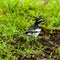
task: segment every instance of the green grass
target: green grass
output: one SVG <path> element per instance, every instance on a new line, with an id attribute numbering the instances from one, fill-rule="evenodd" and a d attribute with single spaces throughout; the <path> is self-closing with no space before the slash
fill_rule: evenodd
<path id="1" fill-rule="evenodd" d="M 35 20 L 35 16 L 37 18 L 39 18 L 39 16 L 42 16 L 43 17 L 45 21 L 44 22 L 44 26 L 45 26 L 50 29 L 54 29 L 56 27 L 60 27 L 60 9 L 59 11 L 60 7 L 60 3 L 56 0 L 53 1 L 51 0 L 48 1 L 48 4 L 43 4 L 43 1 L 45 0 L 32 0 L 34 1 L 30 0 L 8 0 L 4 1 L 6 0 L 1 0 L 0 3 L 0 59 L 3 60 L 1 59 L 10 60 L 8 59 L 14 60 L 18 60 L 18 59 L 20 55 L 21 54 L 25 54 L 25 55 L 29 54 L 33 54 L 37 51 L 33 49 L 35 48 L 31 48 L 29 44 L 30 44 L 30 41 L 28 37 L 24 35 L 24 33 L 28 28 L 29 27 L 34 24 Z M 38 50 L 37 53 L 39 52 L 42 53 L 42 49 L 43 50 L 41 46 L 40 45 L 40 44 L 37 45 L 41 47 L 38 48 L 40 48 L 39 50 L 37 49 Z M 34 43 L 34 39 L 33 41 L 32 45 Z M 26 45 L 28 46 L 25 46 Z"/>

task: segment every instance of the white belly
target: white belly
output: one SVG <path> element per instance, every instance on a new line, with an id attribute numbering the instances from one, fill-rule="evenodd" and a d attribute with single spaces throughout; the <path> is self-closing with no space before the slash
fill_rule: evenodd
<path id="1" fill-rule="evenodd" d="M 38 33 L 33 33 L 32 35 L 33 37 L 37 37 L 39 35 L 39 31 Z"/>

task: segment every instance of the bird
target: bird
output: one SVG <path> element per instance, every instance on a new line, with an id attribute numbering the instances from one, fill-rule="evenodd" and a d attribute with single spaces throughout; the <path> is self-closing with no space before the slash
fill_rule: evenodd
<path id="1" fill-rule="evenodd" d="M 43 19 L 41 17 L 40 19 L 36 19 L 36 20 L 34 24 L 35 25 L 33 25 L 30 27 L 29 28 L 25 33 L 26 34 L 29 36 L 31 36 L 35 38 L 39 35 L 41 31 L 41 27 L 39 26 L 43 21 Z"/>

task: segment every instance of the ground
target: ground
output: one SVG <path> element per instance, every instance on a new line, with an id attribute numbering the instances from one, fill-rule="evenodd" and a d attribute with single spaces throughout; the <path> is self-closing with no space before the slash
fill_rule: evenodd
<path id="1" fill-rule="evenodd" d="M 43 35 L 42 34 L 43 37 L 37 40 L 40 42 L 41 42 L 43 49 L 44 47 L 43 52 L 41 56 L 39 53 L 37 54 L 33 54 L 25 56 L 20 57 L 19 60 L 60 60 L 60 55 L 56 53 L 56 50 L 60 48 L 60 31 L 57 30 L 59 29 L 55 30 L 53 34 L 49 33 L 50 32 L 45 30 L 45 32 L 42 31 Z M 47 34 L 48 34 L 48 35 L 47 36 Z M 44 39 L 44 37 L 45 37 L 45 38 Z M 33 45 L 34 45 L 34 44 L 33 43 Z M 37 47 L 37 46 L 36 45 L 36 47 Z M 44 48 L 45 47 L 47 48 Z"/>

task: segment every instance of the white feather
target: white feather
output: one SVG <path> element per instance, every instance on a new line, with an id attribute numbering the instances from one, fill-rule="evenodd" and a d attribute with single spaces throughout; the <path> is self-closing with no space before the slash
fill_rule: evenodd
<path id="1" fill-rule="evenodd" d="M 41 31 L 41 29 L 37 29 L 34 31 Z"/>
<path id="2" fill-rule="evenodd" d="M 42 29 L 37 29 L 33 31 L 38 31 L 35 33 L 29 33 L 26 35 L 34 36 L 32 37 L 37 37 L 39 34 L 41 30 Z"/>

